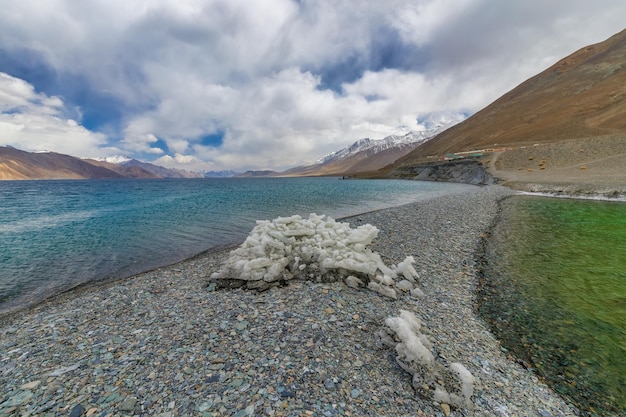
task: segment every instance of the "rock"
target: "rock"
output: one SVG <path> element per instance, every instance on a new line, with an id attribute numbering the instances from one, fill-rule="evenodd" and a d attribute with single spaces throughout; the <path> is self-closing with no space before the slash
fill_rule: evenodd
<path id="1" fill-rule="evenodd" d="M 464 160 L 440 162 L 429 163 L 396 168 L 392 171 L 392 175 L 403 178 L 409 177 L 417 180 L 428 181 L 444 181 L 457 182 L 478 185 L 490 185 L 494 183 L 494 179 L 486 169 L 478 160 Z"/>
<path id="2" fill-rule="evenodd" d="M 41 384 L 41 380 L 36 380 L 22 385 L 21 387 L 20 385 L 20 389 L 25 390 L 31 390 L 35 389 Z"/>
<path id="3" fill-rule="evenodd" d="M 205 402 L 204 402 L 198 406 L 198 411 L 203 412 L 204 412 L 210 409 L 213 405 L 213 401 L 209 400 Z"/>
<path id="4" fill-rule="evenodd" d="M 1 405 L 5 407 L 13 406 L 17 406 L 22 404 L 28 402 L 33 395 L 32 391 L 27 390 L 19 393 L 11 397 L 3 403 Z"/>
<path id="5" fill-rule="evenodd" d="M 127 412 L 134 411 L 134 410 L 137 403 L 137 398 L 128 397 L 119 405 L 118 409 L 121 411 L 129 411 Z"/>
<path id="6" fill-rule="evenodd" d="M 265 291 L 272 287 L 276 285 L 275 283 L 270 283 L 263 280 L 260 280 L 256 281 L 247 281 L 246 286 L 247 289 L 254 290 L 261 292 Z"/>
<path id="7" fill-rule="evenodd" d="M 80 404 L 77 404 L 72 408 L 70 412 L 69 417 L 78 417 L 82 416 L 85 411 L 84 407 Z"/>
<path id="8" fill-rule="evenodd" d="M 80 363 L 76 363 L 76 364 L 66 367 L 59 368 L 50 373 L 49 376 L 54 376 L 54 377 L 62 375 L 68 372 L 74 371 L 80 367 Z"/>
<path id="9" fill-rule="evenodd" d="M 442 411 L 445 417 L 447 417 L 450 415 L 451 411 L 450 405 L 445 403 L 441 403 L 443 404 L 440 404 L 440 408 Z"/>

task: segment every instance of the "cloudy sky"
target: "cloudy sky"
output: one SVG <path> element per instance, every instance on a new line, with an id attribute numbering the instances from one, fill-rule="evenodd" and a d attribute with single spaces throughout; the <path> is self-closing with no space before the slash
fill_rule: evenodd
<path id="1" fill-rule="evenodd" d="M 283 169 L 307 163 L 364 137 L 375 138 L 421 129 L 453 114 L 472 114 L 518 84 L 583 46 L 603 40 L 624 29 L 625 0 L 276 0 L 3 0 L 0 16 L 0 144 L 31 151 L 54 151 L 82 157 L 127 156 L 168 166 L 192 170 L 214 170 Z"/>

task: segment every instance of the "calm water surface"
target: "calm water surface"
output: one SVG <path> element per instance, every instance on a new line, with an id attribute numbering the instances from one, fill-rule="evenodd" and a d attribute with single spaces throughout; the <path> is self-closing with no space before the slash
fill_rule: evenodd
<path id="1" fill-rule="evenodd" d="M 206 250 L 241 242 L 255 225 L 255 220 L 298 214 L 305 216 L 312 212 L 337 218 L 420 200 L 468 188 L 462 185 L 397 180 L 357 181 L 341 181 L 335 178 L 300 178 L 296 179 L 224 179 L 40 181 L 0 181 L 0 312 L 30 304 L 51 295 L 85 282 L 122 277 L 179 261 Z"/>
<path id="2" fill-rule="evenodd" d="M 501 221 L 495 229 L 487 253 L 488 266 L 481 310 L 504 345 L 521 358 L 560 393 L 572 399 L 586 416 L 626 416 L 626 204 L 620 203 L 529 197 L 514 197 L 504 202 Z"/>

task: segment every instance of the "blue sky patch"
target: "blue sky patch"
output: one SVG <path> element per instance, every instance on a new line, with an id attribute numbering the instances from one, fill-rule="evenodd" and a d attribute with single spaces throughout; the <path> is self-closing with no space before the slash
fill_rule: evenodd
<path id="1" fill-rule="evenodd" d="M 199 139 L 199 143 L 204 146 L 215 147 L 220 147 L 223 143 L 225 133 L 222 131 L 219 131 L 203 136 Z"/>

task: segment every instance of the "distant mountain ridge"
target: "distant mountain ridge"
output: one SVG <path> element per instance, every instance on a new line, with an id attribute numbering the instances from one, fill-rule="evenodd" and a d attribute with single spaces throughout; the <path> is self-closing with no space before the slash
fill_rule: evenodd
<path id="1" fill-rule="evenodd" d="M 5 147 L 0 146 L 0 180 L 75 179 L 130 178 L 192 178 L 203 177 L 203 174 L 191 173 L 186 171 L 169 169 L 155 165 L 134 160 L 125 160 L 120 164 L 90 159 L 82 159 L 71 156 L 53 152 L 35 153 L 23 151 L 9 146 Z"/>
<path id="2" fill-rule="evenodd" d="M 280 173 L 272 173 L 271 176 L 313 176 L 336 175 L 350 175 L 380 169 L 408 153 L 421 144 L 431 139 L 441 132 L 462 121 L 466 116 L 459 114 L 447 117 L 435 123 L 430 124 L 428 128 L 418 131 L 412 131 L 404 135 L 391 135 L 381 139 L 375 140 L 368 138 L 359 139 L 351 145 L 347 147 L 319 158 L 313 165 L 292 168 Z"/>
<path id="3" fill-rule="evenodd" d="M 149 172 L 160 178 L 202 178 L 205 176 L 200 173 L 187 171 L 178 169 L 167 168 L 149 163 L 142 162 L 135 159 L 131 159 L 120 164 L 120 165 L 124 167 L 137 167 Z"/>
<path id="4" fill-rule="evenodd" d="M 442 131 L 464 120 L 460 116 L 446 122 L 438 124 L 427 129 L 419 131 L 412 131 L 402 136 L 396 135 L 391 135 L 382 139 L 376 140 L 368 138 L 359 139 L 350 146 L 327 155 L 315 161 L 315 164 L 324 164 L 342 159 L 361 152 L 369 151 L 371 155 L 396 147 L 403 147 L 406 145 L 415 146 L 433 137 Z"/>
<path id="5" fill-rule="evenodd" d="M 0 147 L 0 180 L 52 179 L 72 179 L 95 178 L 122 178 L 122 175 L 104 167 L 95 165 L 77 158 L 66 155 L 51 152 L 47 153 L 33 153 L 22 151 L 12 147 Z"/>

